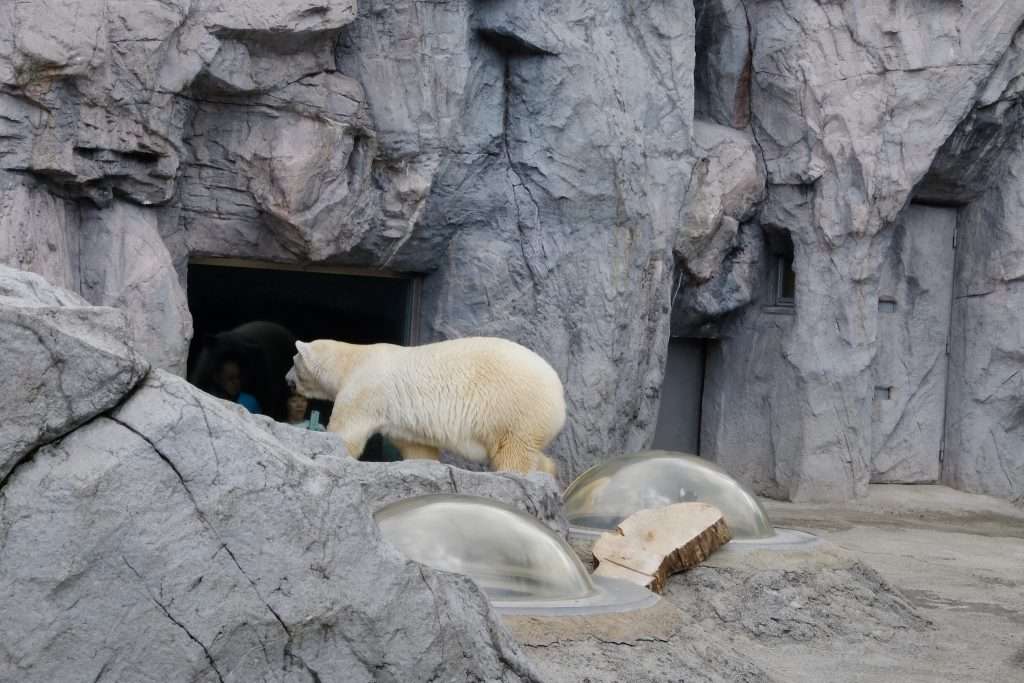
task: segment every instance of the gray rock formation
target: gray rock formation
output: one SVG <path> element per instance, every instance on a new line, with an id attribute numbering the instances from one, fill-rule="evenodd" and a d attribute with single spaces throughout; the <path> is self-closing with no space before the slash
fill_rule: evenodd
<path id="1" fill-rule="evenodd" d="M 82 296 L 94 304 L 119 308 L 128 315 L 139 352 L 156 367 L 182 372 L 192 331 L 192 324 L 185 295 L 167 249 L 161 238 L 156 214 L 126 202 L 116 202 L 104 211 L 85 205 L 81 208 L 78 272 Z"/>
<path id="2" fill-rule="evenodd" d="M 0 623 L 0 679 L 25 681 L 88 680 L 315 680 L 390 681 L 435 680 L 538 680 L 519 650 L 493 616 L 481 591 L 467 578 L 435 572 L 405 559 L 382 541 L 371 512 L 398 496 L 454 491 L 495 497 L 535 513 L 557 529 L 565 526 L 551 478 L 460 472 L 436 463 L 371 464 L 349 459 L 335 435 L 309 432 L 249 414 L 239 406 L 206 395 L 181 379 L 159 370 L 135 386 L 148 367 L 136 356 L 124 312 L 86 305 L 79 297 L 47 285 L 39 276 L 2 269 L 0 308 L 6 375 L 16 380 L 2 399 L 5 416 L 0 477 L 0 593 L 5 616 Z"/>
<path id="3" fill-rule="evenodd" d="M 182 280 L 190 257 L 202 255 L 293 262 L 337 262 L 427 274 L 423 311 L 424 338 L 496 333 L 526 343 L 550 359 L 566 380 L 573 421 L 556 448 L 570 477 L 611 447 L 639 447 L 651 431 L 667 334 L 672 242 L 680 227 L 690 166 L 694 19 L 689 3 L 652 2 L 608 12 L 600 2 L 573 9 L 518 3 L 388 3 L 330 4 L 296 1 L 245 6 L 210 1 L 186 12 L 187 3 L 93 3 L 77 21 L 82 33 L 65 37 L 61 22 L 46 22 L 46 7 L 56 5 L 56 17 L 70 11 L 65 3 L 42 3 L 3 10 L 11 37 L 3 48 L 3 209 L 3 261 L 44 273 L 96 303 L 114 303 L 130 312 L 143 351 L 158 366 L 181 372 L 190 327 L 183 301 L 166 264 L 174 263 Z M 26 212 L 36 212 L 46 232 L 27 230 Z M 154 225 L 170 255 L 152 247 Z M 145 249 L 144 259 L 127 265 L 137 243 Z M 96 242 L 107 246 L 103 254 L 88 253 Z"/>
<path id="4" fill-rule="evenodd" d="M 694 0 L 696 19 L 695 112 L 697 118 L 740 129 L 749 127 L 751 115 L 751 78 L 752 74 L 750 32 L 748 13 L 744 2 L 731 2 L 727 0 Z"/>
<path id="5" fill-rule="evenodd" d="M 722 265 L 728 253 L 737 243 L 740 224 L 754 217 L 758 203 L 763 200 L 765 180 L 764 172 L 753 138 L 732 128 L 697 121 L 694 126 L 695 153 L 698 159 L 687 195 L 684 219 L 679 231 L 674 251 L 686 274 L 693 283 L 702 284 L 723 271 Z"/>
<path id="6" fill-rule="evenodd" d="M 960 211 L 956 281 L 951 332 L 950 383 L 943 480 L 959 489 L 1021 499 L 1024 495 L 1024 459 L 1021 440 L 1024 423 L 1024 379 L 1022 375 L 1024 315 L 1022 281 L 1024 259 L 1024 153 L 1018 139 L 1013 153 L 1000 169 L 999 178 L 982 198 Z"/>
<path id="7" fill-rule="evenodd" d="M 148 367 L 135 350 L 127 317 L 123 312 L 110 308 L 93 307 L 74 294 L 51 286 L 40 276 L 0 266 L 0 371 L 4 379 L 4 389 L 0 396 L 0 483 L 6 479 L 13 468 L 36 448 L 70 431 L 115 406 L 146 374 Z"/>
<path id="8" fill-rule="evenodd" d="M 984 208 L 1021 131 L 1020 100 L 1024 92 L 1024 9 L 1017 3 L 955 4 L 908 0 L 834 4 L 800 1 L 647 0 L 622 6 L 584 0 L 569 5 L 523 0 L 318 2 L 35 0 L 0 7 L 0 261 L 44 276 L 90 301 L 126 310 L 141 353 L 157 367 L 182 373 L 192 328 L 184 287 L 190 260 L 212 258 L 381 269 L 421 278 L 420 341 L 484 333 L 509 337 L 536 349 L 557 368 L 567 388 L 569 424 L 552 449 L 567 479 L 610 453 L 647 448 L 653 436 L 670 335 L 709 339 L 701 449 L 763 492 L 804 500 L 860 496 L 869 481 L 962 480 L 935 451 L 941 373 L 893 372 L 917 352 L 888 333 L 877 303 L 904 241 L 896 237 L 911 201 Z M 994 464 L 1022 461 L 1002 445 L 972 486 L 1004 495 L 1024 495 Z M 986 396 L 986 379 L 964 370 L 967 348 L 951 354 L 950 377 L 964 377 L 962 395 Z M 793 258 L 794 306 L 776 307 L 779 258 Z M 927 434 L 907 467 L 902 427 L 917 425 Z M 967 410 L 968 434 L 988 433 L 989 418 Z M 876 386 L 901 388 L 894 405 L 876 406 Z M 911 297 L 902 302 L 900 326 L 931 317 L 910 310 Z"/>
<path id="9" fill-rule="evenodd" d="M 874 424 L 875 357 L 879 349 L 879 295 L 887 249 L 898 243 L 891 235 L 916 187 L 939 187 L 952 169 L 966 173 L 993 166 L 1000 137 L 987 127 L 995 102 L 1018 98 L 1020 47 L 1015 35 L 1024 20 L 1024 7 L 1014 5 L 966 7 L 909 2 L 848 5 L 769 2 L 746 4 L 751 42 L 751 108 L 753 133 L 764 158 L 768 176 L 767 198 L 758 219 L 771 235 L 784 234 L 792 243 L 796 278 L 795 307 L 787 311 L 773 308 L 771 264 L 765 266 L 764 290 L 751 307 L 729 322 L 710 358 L 702 441 L 711 456 L 762 491 L 797 499 L 833 499 L 862 494 L 873 473 L 891 466 L 875 459 L 876 449 L 894 423 L 914 424 L 916 405 Z M 731 41 L 748 29 L 739 22 L 722 20 Z M 985 182 L 976 175 L 957 182 L 967 186 Z M 930 442 L 935 442 L 935 420 L 928 418 Z M 906 476 L 898 480 L 920 480 L 920 468 Z M 953 158 L 966 149 L 966 167 Z M 738 61 L 721 58 L 715 63 L 739 65 Z M 719 94 L 710 100 L 727 104 Z"/>
<path id="10" fill-rule="evenodd" d="M 460 226 L 448 246 L 445 264 L 425 283 L 427 337 L 486 334 L 511 337 L 542 353 L 560 373 L 567 390 L 568 425 L 552 447 L 568 479 L 617 448 L 641 448 L 652 434 L 668 336 L 669 296 L 673 272 L 670 249 L 683 218 L 683 201 L 691 164 L 693 14 L 689 3 L 648 2 L 614 5 L 586 2 L 574 8 L 560 4 L 522 3 L 480 3 L 491 10 L 474 17 L 484 39 L 472 69 L 490 83 L 479 93 L 492 103 L 473 102 L 491 154 L 469 172 L 477 178 L 466 190 L 480 192 L 470 211 L 447 205 L 444 224 Z"/>

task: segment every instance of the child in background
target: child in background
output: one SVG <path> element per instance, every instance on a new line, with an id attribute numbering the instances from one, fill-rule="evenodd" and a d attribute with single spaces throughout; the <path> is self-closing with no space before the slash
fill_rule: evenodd
<path id="1" fill-rule="evenodd" d="M 308 400 L 303 396 L 293 392 L 290 396 L 287 402 L 287 422 L 294 426 L 308 429 L 312 431 L 325 431 L 325 428 L 319 422 L 319 411 L 313 410 L 308 420 L 305 416 L 309 405 Z"/>
<path id="2" fill-rule="evenodd" d="M 217 382 L 224 398 L 243 405 L 250 413 L 257 414 L 261 412 L 260 404 L 254 396 L 241 390 L 241 370 L 238 361 L 228 359 L 223 362 L 217 375 Z"/>
<path id="3" fill-rule="evenodd" d="M 306 412 L 308 407 L 308 401 L 304 396 L 294 393 L 288 398 L 287 405 L 287 422 L 294 426 L 307 426 Z"/>

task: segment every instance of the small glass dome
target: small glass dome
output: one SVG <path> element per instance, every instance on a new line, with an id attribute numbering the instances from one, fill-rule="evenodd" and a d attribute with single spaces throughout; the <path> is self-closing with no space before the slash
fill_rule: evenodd
<path id="1" fill-rule="evenodd" d="M 658 595 L 623 581 L 591 577 L 569 545 L 558 535 L 533 517 L 508 505 L 483 497 L 453 494 L 428 494 L 398 501 L 379 509 L 374 516 L 384 538 L 409 559 L 439 570 L 467 575 L 478 584 L 496 609 L 506 613 L 535 614 L 579 614 L 624 611 L 649 607 L 658 601 Z"/>
<path id="2" fill-rule="evenodd" d="M 721 510 L 735 540 L 767 539 L 776 535 L 766 513 L 755 497 L 722 469 L 704 459 L 681 453 L 662 451 L 650 451 L 620 457 L 592 467 L 577 478 L 564 492 L 564 510 L 575 532 L 612 530 L 623 520 L 639 510 L 692 501 L 709 503 Z"/>
<path id="3" fill-rule="evenodd" d="M 536 519 L 514 508 L 486 498 L 460 495 L 437 494 L 420 496 L 395 502 L 377 511 L 375 517 L 384 537 L 410 559 L 440 570 L 467 575 L 474 579 L 493 601 L 584 598 L 596 592 L 592 581 L 577 556 L 559 536 Z"/>

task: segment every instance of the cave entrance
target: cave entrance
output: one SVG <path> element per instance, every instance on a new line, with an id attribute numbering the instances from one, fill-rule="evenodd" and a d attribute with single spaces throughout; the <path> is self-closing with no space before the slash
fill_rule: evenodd
<path id="1" fill-rule="evenodd" d="M 190 261 L 187 279 L 188 304 L 193 318 L 194 334 L 188 357 L 188 370 L 191 375 L 206 335 L 220 333 L 250 321 L 261 320 L 277 323 L 290 330 L 296 339 L 304 341 L 326 338 L 360 344 L 385 343 L 412 345 L 417 343 L 420 285 L 419 277 L 391 272 L 338 267 L 301 266 L 232 259 L 197 258 Z M 362 456 L 363 460 L 396 460 L 398 454 L 376 435 L 368 444 Z M 306 416 L 316 409 L 321 424 L 327 425 L 333 404 L 323 401 L 311 401 Z"/>
<path id="2" fill-rule="evenodd" d="M 661 391 L 661 400 L 653 445 L 655 449 L 679 451 L 696 455 L 700 454 L 701 419 L 707 343 L 704 339 L 678 337 L 670 339 L 664 378 Z"/>

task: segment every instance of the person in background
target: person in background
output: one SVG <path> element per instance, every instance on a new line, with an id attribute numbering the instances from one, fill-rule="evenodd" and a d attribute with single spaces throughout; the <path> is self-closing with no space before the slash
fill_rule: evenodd
<path id="1" fill-rule="evenodd" d="M 307 419 L 306 414 L 309 407 L 309 402 L 307 398 L 297 393 L 292 393 L 287 400 L 287 423 L 293 426 L 307 429 L 313 431 L 325 431 L 325 427 L 319 423 L 319 410 L 311 410 Z"/>
<path id="2" fill-rule="evenodd" d="M 239 363 L 232 359 L 227 359 L 221 364 L 216 377 L 218 386 L 223 393 L 223 397 L 240 404 L 253 414 L 261 414 L 260 404 L 254 396 L 241 390 L 241 369 Z"/>
<path id="3" fill-rule="evenodd" d="M 308 407 L 308 401 L 304 396 L 294 393 L 288 398 L 287 405 L 287 422 L 292 425 L 305 427 L 307 424 L 306 412 Z"/>
<path id="4" fill-rule="evenodd" d="M 255 320 L 215 334 L 198 333 L 193 343 L 198 352 L 190 362 L 189 382 L 210 394 L 233 401 L 237 400 L 237 395 L 226 396 L 218 377 L 226 360 L 236 361 L 240 370 L 240 390 L 256 399 L 260 413 L 282 422 L 286 421 L 289 388 L 285 378 L 295 353 L 295 339 L 288 329 L 279 324 L 263 320 Z M 241 397 L 243 401 L 252 404 L 247 397 Z"/>

